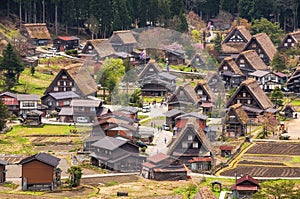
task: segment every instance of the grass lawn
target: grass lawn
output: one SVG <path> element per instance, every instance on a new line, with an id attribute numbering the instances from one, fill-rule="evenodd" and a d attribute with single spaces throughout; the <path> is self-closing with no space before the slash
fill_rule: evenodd
<path id="1" fill-rule="evenodd" d="M 296 100 L 292 100 L 291 102 L 293 106 L 300 106 L 300 99 L 294 99 Z"/>
<path id="2" fill-rule="evenodd" d="M 66 126 L 46 125 L 43 127 L 35 127 L 29 128 L 31 127 L 14 126 L 12 130 L 9 132 L 5 134 L 0 135 L 0 153 L 3 154 L 31 154 L 35 153 L 34 148 L 32 144 L 27 136 L 36 134 L 43 135 L 47 134 L 56 135 L 66 135 L 70 134 L 70 129 L 72 129 L 75 127 L 71 126 Z M 62 137 L 60 140 L 54 139 L 56 138 L 51 139 L 52 142 L 61 141 L 65 138 Z M 78 141 L 78 137 L 74 137 L 74 141 Z"/>
<path id="3" fill-rule="evenodd" d="M 22 93 L 38 94 L 41 96 L 42 96 L 46 89 L 50 84 L 54 78 L 55 76 L 53 75 L 41 73 L 37 71 L 35 73 L 33 76 L 31 75 L 30 70 L 29 68 L 25 68 L 20 77 L 19 84 L 15 86 L 12 90 L 13 92 Z"/>

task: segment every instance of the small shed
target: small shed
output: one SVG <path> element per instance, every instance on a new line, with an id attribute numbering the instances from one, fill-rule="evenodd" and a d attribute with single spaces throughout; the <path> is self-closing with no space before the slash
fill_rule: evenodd
<path id="1" fill-rule="evenodd" d="M 60 177 L 55 175 L 59 175 L 59 173 L 55 171 L 59 163 L 60 159 L 46 153 L 39 153 L 34 155 L 33 155 L 26 158 L 20 161 L 19 164 L 22 165 L 22 190 L 33 190 L 37 191 L 48 190 L 53 190 L 60 185 Z"/>
<path id="2" fill-rule="evenodd" d="M 255 179 L 247 174 L 247 175 L 244 176 L 236 180 L 236 184 L 234 184 L 231 188 L 231 189 L 234 193 L 235 198 L 252 198 L 252 195 L 258 191 L 260 190 L 260 186 L 258 180 Z"/>
<path id="3" fill-rule="evenodd" d="M 40 126 L 42 123 L 42 118 L 43 112 L 38 110 L 33 110 L 31 111 L 26 114 L 25 121 L 25 125 L 34 126 Z"/>
<path id="4" fill-rule="evenodd" d="M 282 112 L 284 112 L 286 118 L 293 118 L 294 112 L 296 112 L 296 110 L 292 104 L 287 104 L 283 107 Z"/>
<path id="5" fill-rule="evenodd" d="M 221 153 L 221 157 L 226 157 L 231 156 L 233 148 L 233 146 L 223 145 L 224 146 L 220 146 Z"/>
<path id="6" fill-rule="evenodd" d="M 2 183 L 6 181 L 6 166 L 8 163 L 6 161 L 2 160 L 0 160 L 0 183 Z"/>

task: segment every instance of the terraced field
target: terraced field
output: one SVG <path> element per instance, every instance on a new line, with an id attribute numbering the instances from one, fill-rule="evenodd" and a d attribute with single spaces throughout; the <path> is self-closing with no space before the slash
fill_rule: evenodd
<path id="1" fill-rule="evenodd" d="M 252 147 L 247 150 L 242 156 L 238 157 L 231 166 L 232 167 L 226 168 L 220 172 L 220 175 L 225 176 L 234 176 L 235 172 L 239 175 L 244 174 L 248 174 L 254 177 L 300 177 L 300 143 L 280 142 L 273 142 L 271 143 L 254 143 Z"/>

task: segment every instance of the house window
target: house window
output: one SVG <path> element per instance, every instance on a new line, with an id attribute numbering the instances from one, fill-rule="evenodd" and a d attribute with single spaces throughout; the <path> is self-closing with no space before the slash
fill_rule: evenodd
<path id="1" fill-rule="evenodd" d="M 149 68 L 149 71 L 152 72 L 153 70 L 153 68 Z"/>
<path id="2" fill-rule="evenodd" d="M 53 91 L 54 90 L 55 91 L 59 91 L 58 87 L 54 87 Z"/>
<path id="3" fill-rule="evenodd" d="M 287 47 L 288 45 L 288 43 L 284 43 L 284 46 Z"/>
<path id="4" fill-rule="evenodd" d="M 203 93 L 203 90 L 200 89 L 196 92 L 200 95 L 204 94 Z"/>
<path id="5" fill-rule="evenodd" d="M 48 106 L 52 106 L 52 102 L 50 100 L 48 103 Z"/>
<path id="6" fill-rule="evenodd" d="M 264 54 L 260 54 L 260 58 L 264 58 Z"/>
<path id="7" fill-rule="evenodd" d="M 65 105 L 65 106 L 70 104 L 70 101 L 65 101 L 64 100 L 63 105 Z"/>
<path id="8" fill-rule="evenodd" d="M 70 86 L 72 86 L 72 82 L 70 80 L 69 85 Z"/>
<path id="9" fill-rule="evenodd" d="M 33 102 L 28 101 L 24 101 L 23 103 L 23 107 L 34 107 L 35 105 L 35 103 Z"/>
<path id="10" fill-rule="evenodd" d="M 240 103 L 240 101 L 241 100 L 237 99 L 237 103 Z"/>
<path id="11" fill-rule="evenodd" d="M 287 42 L 292 42 L 292 40 L 290 39 L 288 39 Z"/>
<path id="12" fill-rule="evenodd" d="M 107 153 L 110 155 L 112 155 L 112 152 L 110 151 Z"/>
<path id="13" fill-rule="evenodd" d="M 227 68 L 229 67 L 225 66 L 224 65 L 223 70 L 227 71 L 229 69 Z"/>
<path id="14" fill-rule="evenodd" d="M 247 100 L 247 103 L 250 104 L 251 104 L 251 100 Z"/>
<path id="15" fill-rule="evenodd" d="M 59 107 L 59 102 L 56 102 L 56 106 Z"/>
<path id="16" fill-rule="evenodd" d="M 58 80 L 57 85 L 60 86 L 60 81 L 59 82 Z"/>
<path id="17" fill-rule="evenodd" d="M 245 67 L 245 64 L 240 64 L 240 67 Z"/>
<path id="18" fill-rule="evenodd" d="M 201 99 L 202 101 L 206 101 L 207 100 L 207 96 L 203 96 Z"/>
<path id="19" fill-rule="evenodd" d="M 108 154 L 108 150 L 104 150 L 104 153 L 107 154 Z"/>
<path id="20" fill-rule="evenodd" d="M 188 143 L 186 142 L 182 142 L 182 148 L 188 148 Z"/>
<path id="21" fill-rule="evenodd" d="M 92 46 L 90 44 L 88 47 L 89 50 L 92 50 Z"/>
<path id="22" fill-rule="evenodd" d="M 193 148 L 198 148 L 198 142 L 193 142 Z"/>
<path id="23" fill-rule="evenodd" d="M 240 59 L 240 63 L 245 63 L 245 60 L 244 59 Z"/>
<path id="24" fill-rule="evenodd" d="M 243 96 L 244 97 L 246 97 L 246 93 L 244 91 Z"/>
<path id="25" fill-rule="evenodd" d="M 67 88 L 65 87 L 64 86 L 63 91 L 67 91 Z"/>
<path id="26" fill-rule="evenodd" d="M 75 87 L 74 87 L 72 87 L 72 91 L 74 91 L 75 93 L 76 89 Z"/>
<path id="27" fill-rule="evenodd" d="M 90 107 L 90 111 L 95 111 L 95 107 Z"/>
<path id="28" fill-rule="evenodd" d="M 294 43 L 291 43 L 291 46 L 294 46 Z"/>
<path id="29" fill-rule="evenodd" d="M 252 45 L 252 48 L 256 48 L 256 44 L 254 42 Z"/>
<path id="30" fill-rule="evenodd" d="M 63 85 L 66 86 L 67 84 L 67 82 L 65 81 L 63 81 Z"/>
<path id="31" fill-rule="evenodd" d="M 67 77 L 68 76 L 64 75 L 63 74 L 62 79 L 67 79 Z"/>
<path id="32" fill-rule="evenodd" d="M 78 107 L 79 112 L 80 111 L 84 111 L 84 107 Z"/>
<path id="33" fill-rule="evenodd" d="M 188 140 L 191 141 L 193 140 L 193 136 L 192 135 L 188 135 Z"/>

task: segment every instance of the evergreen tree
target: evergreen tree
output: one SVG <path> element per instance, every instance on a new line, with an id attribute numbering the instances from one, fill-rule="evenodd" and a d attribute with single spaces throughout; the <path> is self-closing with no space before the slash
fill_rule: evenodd
<path id="1" fill-rule="evenodd" d="M 277 87 L 271 92 L 270 99 L 276 106 L 277 107 L 282 105 L 283 101 L 283 97 L 284 97 L 283 93 L 279 87 Z"/>
<path id="2" fill-rule="evenodd" d="M 271 66 L 272 66 L 274 70 L 279 71 L 284 71 L 282 70 L 286 69 L 286 60 L 284 56 L 278 52 L 274 55 L 274 56 L 271 62 Z"/>
<path id="3" fill-rule="evenodd" d="M 71 166 L 73 167 L 68 168 L 67 172 L 69 175 L 69 183 L 70 187 L 75 187 L 80 185 L 80 180 L 82 176 L 82 169 L 80 167 L 76 166 Z"/>
<path id="4" fill-rule="evenodd" d="M 185 9 L 184 8 L 184 5 L 182 0 L 171 0 L 170 3 L 170 11 L 171 17 L 173 17 L 177 15 L 178 16 L 180 14 L 181 10 Z"/>
<path id="5" fill-rule="evenodd" d="M 4 130 L 2 129 L 5 128 L 7 120 L 8 120 L 9 116 L 8 111 L 6 106 L 0 98 L 0 131 Z"/>
<path id="6" fill-rule="evenodd" d="M 183 10 L 181 10 L 179 16 L 180 24 L 179 31 L 182 32 L 187 32 L 188 30 L 188 24 Z"/>
<path id="7" fill-rule="evenodd" d="M 3 57 L 1 60 L 0 67 L 0 71 L 4 72 L 5 82 L 8 90 L 10 90 L 17 82 L 18 84 L 19 76 L 24 69 L 24 68 L 23 64 L 22 64 L 19 56 L 11 44 L 9 43 L 6 48 L 3 52 Z"/>

